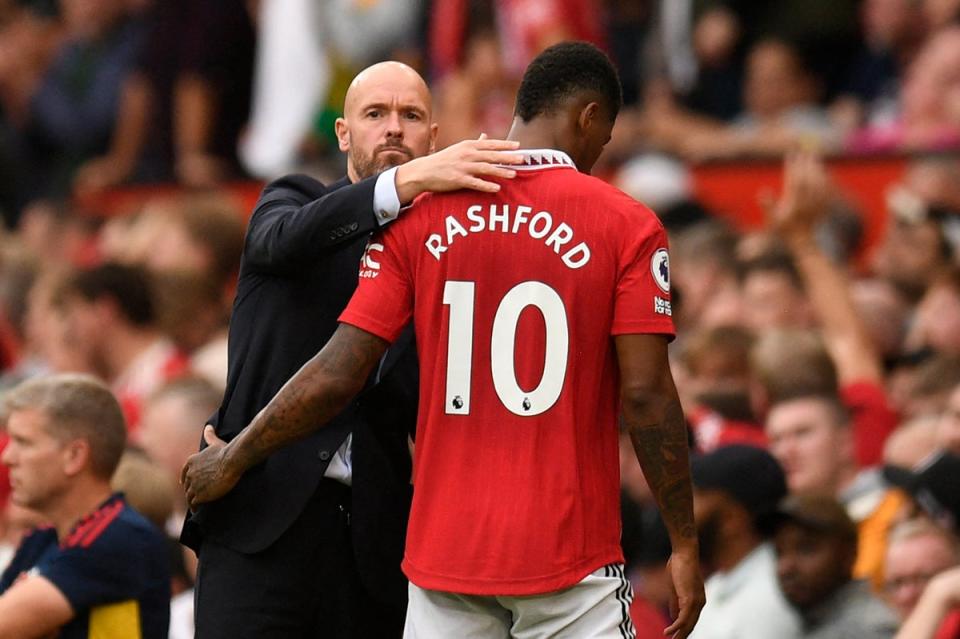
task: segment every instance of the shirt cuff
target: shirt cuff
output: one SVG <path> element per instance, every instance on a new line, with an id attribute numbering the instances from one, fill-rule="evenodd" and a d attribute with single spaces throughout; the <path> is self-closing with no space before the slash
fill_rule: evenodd
<path id="1" fill-rule="evenodd" d="M 376 181 L 373 201 L 374 211 L 378 224 L 382 226 L 396 219 L 400 213 L 401 205 L 395 183 L 395 175 L 398 167 L 393 167 L 380 174 Z"/>

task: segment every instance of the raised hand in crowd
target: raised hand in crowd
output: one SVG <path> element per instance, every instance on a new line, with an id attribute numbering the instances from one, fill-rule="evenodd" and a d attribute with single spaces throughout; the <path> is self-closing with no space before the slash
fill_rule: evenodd
<path id="1" fill-rule="evenodd" d="M 956 567 L 938 574 L 930 581 L 914 609 L 902 625 L 895 639 L 934 639 L 943 620 L 951 611 L 960 608 L 960 567 Z"/>

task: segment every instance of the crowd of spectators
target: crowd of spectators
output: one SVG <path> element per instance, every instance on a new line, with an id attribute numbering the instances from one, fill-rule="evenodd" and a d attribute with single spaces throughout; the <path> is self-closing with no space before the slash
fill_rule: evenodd
<path id="1" fill-rule="evenodd" d="M 960 40 L 960 0 L 330 0 L 0 0 L 0 208 L 8 229 L 0 235 L 0 387 L 54 372 L 88 372 L 110 385 L 126 416 L 130 447 L 113 481 L 136 507 L 174 537 L 185 512 L 176 476 L 224 391 L 227 329 L 247 212 L 223 186 L 301 169 L 327 179 L 341 171 L 332 125 L 347 82 L 358 69 L 383 58 L 402 59 L 431 80 L 441 143 L 507 132 L 519 71 L 547 44 L 576 37 L 604 45 L 622 72 L 625 105 L 600 172 L 657 210 L 671 235 L 675 373 L 695 450 L 696 509 L 709 600 L 695 637 L 960 637 L 960 154 Z M 661 636 L 669 600 L 668 543 L 625 434 L 621 456 L 625 553 L 637 596 L 632 610 L 641 637 Z M 785 157 L 783 189 L 765 199 L 766 227 L 747 231 L 724 222 L 697 202 L 683 175 L 696 162 Z M 864 247 L 862 214 L 820 157 L 908 153 L 907 170 L 889 189 L 887 220 L 878 244 Z M 145 195 L 127 215 L 107 217 L 77 205 L 84 195 L 123 186 L 161 183 L 183 187 L 161 196 Z M 192 555 L 172 552 L 172 636 L 189 636 Z M 0 565 L 35 518 L 6 499 L 6 479 L 0 480 Z"/>

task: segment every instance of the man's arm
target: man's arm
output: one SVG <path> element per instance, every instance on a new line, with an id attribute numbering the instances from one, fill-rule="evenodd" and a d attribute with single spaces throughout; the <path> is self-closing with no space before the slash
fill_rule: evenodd
<path id="1" fill-rule="evenodd" d="M 705 600 L 702 578 L 700 574 L 698 544 L 694 519 L 687 430 L 680 402 L 669 366 L 666 337 L 656 335 L 619 335 L 615 340 L 621 378 L 622 417 L 631 438 L 637 458 L 657 503 L 670 536 L 673 551 L 670 560 L 670 569 L 677 598 L 676 620 L 664 633 L 681 639 L 687 637 L 694 627 Z"/>
<path id="2" fill-rule="evenodd" d="M 409 204 L 422 193 L 451 191 L 465 188 L 486 192 L 497 192 L 500 186 L 488 178 L 507 179 L 514 177 L 515 171 L 500 165 L 521 163 L 523 156 L 503 153 L 517 148 L 517 142 L 485 139 L 464 141 L 433 154 L 412 160 L 396 169 L 316 197 L 319 183 L 305 176 L 288 176 L 268 185 L 258 201 L 249 224 L 243 258 L 249 266 L 270 272 L 283 272 L 295 269 L 327 253 L 343 243 L 368 234 L 397 215 L 399 207 Z M 379 190 L 389 192 L 392 186 L 396 193 L 392 211 L 384 211 L 375 194 Z M 395 184 L 377 184 L 392 176 Z"/>
<path id="3" fill-rule="evenodd" d="M 960 567 L 956 567 L 940 573 L 932 579 L 924 589 L 923 593 L 914 608 L 905 620 L 895 639 L 934 639 L 942 623 L 949 613 L 960 608 Z"/>
<path id="4" fill-rule="evenodd" d="M 0 598 L 0 639 L 27 639 L 47 637 L 74 618 L 75 614 L 69 602 L 62 592 L 51 582 L 42 576 L 31 575 L 21 579 L 12 585 Z"/>
<path id="5" fill-rule="evenodd" d="M 263 461 L 273 452 L 321 427 L 340 412 L 362 388 L 368 376 L 387 348 L 388 343 L 377 336 L 347 324 L 342 324 L 320 352 L 304 365 L 241 433 L 227 445 L 220 444 L 209 425 L 205 430 L 208 447 L 188 459 L 181 476 L 189 507 L 193 509 L 199 504 L 215 500 L 227 493 L 236 483 L 245 471 Z"/>
<path id="6" fill-rule="evenodd" d="M 843 273 L 818 246 L 815 237 L 815 227 L 828 212 L 831 184 L 825 168 L 819 158 L 809 152 L 792 153 L 785 161 L 784 193 L 770 211 L 773 225 L 791 252 L 822 330 L 826 346 L 835 364 L 841 385 L 863 380 L 883 384 L 882 362 L 859 316 L 850 292 L 849 282 Z"/>

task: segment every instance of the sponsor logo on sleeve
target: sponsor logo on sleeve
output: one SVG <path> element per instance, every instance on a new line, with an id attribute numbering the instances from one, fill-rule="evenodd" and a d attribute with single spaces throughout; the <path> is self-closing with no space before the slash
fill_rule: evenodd
<path id="1" fill-rule="evenodd" d="M 651 260 L 651 270 L 654 280 L 659 288 L 665 293 L 670 293 L 670 287 L 669 255 L 666 249 L 662 248 L 655 251 Z"/>
<path id="2" fill-rule="evenodd" d="M 663 299 L 658 296 L 654 296 L 654 312 L 661 315 L 672 316 L 671 301 Z"/>
<path id="3" fill-rule="evenodd" d="M 382 254 L 384 247 L 381 243 L 369 242 L 361 259 L 359 275 L 360 278 L 374 278 L 378 276 L 380 272 L 381 265 L 377 254 Z"/>

